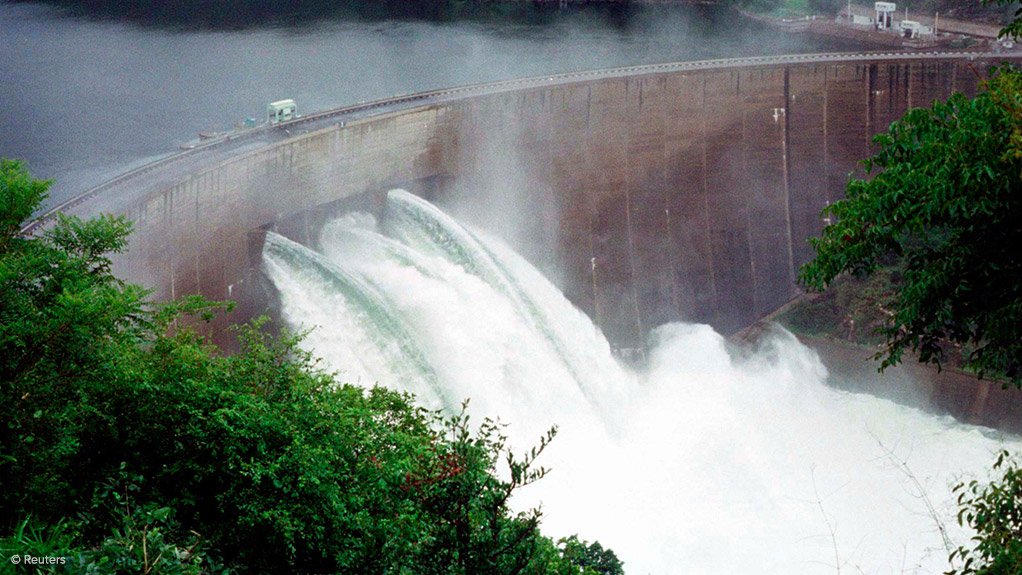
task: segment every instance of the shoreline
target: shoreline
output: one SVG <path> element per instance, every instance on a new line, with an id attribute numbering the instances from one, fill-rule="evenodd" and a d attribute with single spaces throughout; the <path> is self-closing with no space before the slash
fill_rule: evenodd
<path id="1" fill-rule="evenodd" d="M 756 12 L 735 4 L 726 4 L 713 0 L 495 0 L 505 2 L 533 2 L 541 4 L 575 5 L 594 4 L 690 5 L 725 5 L 746 18 L 788 33 L 807 33 L 818 37 L 852 41 L 877 49 L 897 48 L 909 51 L 937 48 L 948 48 L 971 51 L 986 51 L 999 49 L 998 35 L 1001 27 L 984 22 L 940 17 L 938 25 L 940 34 L 908 39 L 895 33 L 875 30 L 871 25 L 850 25 L 840 19 L 847 17 L 845 8 L 836 15 L 807 14 L 799 16 L 785 17 Z M 865 6 L 852 5 L 852 15 L 868 16 L 873 14 L 872 10 Z M 920 15 L 911 19 L 925 26 L 933 26 L 935 17 Z"/>
<path id="2" fill-rule="evenodd" d="M 940 34 L 911 39 L 889 32 L 875 30 L 871 25 L 849 25 L 831 16 L 809 15 L 798 18 L 783 18 L 755 12 L 734 5 L 734 10 L 747 18 L 789 33 L 807 33 L 820 37 L 844 39 L 883 48 L 898 48 L 908 50 L 922 50 L 943 47 L 969 51 L 988 51 L 1001 46 L 997 40 L 998 28 L 987 24 L 948 19 L 940 19 Z M 869 10 L 860 6 L 853 6 L 852 15 L 871 15 Z M 926 16 L 912 17 L 923 25 L 932 25 L 934 19 Z M 965 43 L 965 46 L 955 46 L 956 43 Z M 838 18 L 845 14 L 843 9 Z"/>

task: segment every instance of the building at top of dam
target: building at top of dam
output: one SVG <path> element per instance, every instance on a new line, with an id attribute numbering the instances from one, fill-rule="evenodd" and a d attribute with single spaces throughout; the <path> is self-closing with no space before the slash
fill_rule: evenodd
<path id="1" fill-rule="evenodd" d="M 842 196 L 845 184 L 871 150 L 871 138 L 912 107 L 926 106 L 957 91 L 971 94 L 992 65 L 1022 59 L 1022 54 L 894 54 L 817 55 L 645 66 L 446 90 L 316 115 L 270 127 L 250 137 L 261 144 L 241 146 L 246 138 L 193 150 L 126 175 L 64 208 L 74 213 L 121 212 L 136 222 L 128 253 L 115 259 L 120 276 L 154 287 L 159 298 L 198 293 L 214 299 L 238 299 L 242 305 L 224 323 L 265 311 L 269 297 L 259 270 L 263 231 L 270 228 L 301 242 L 313 242 L 323 222 L 348 209 L 380 209 L 382 194 L 395 186 L 410 190 L 504 237 L 557 280 L 566 296 L 595 320 L 616 348 L 640 348 L 649 329 L 674 319 L 708 323 L 725 333 L 739 330 L 795 296 L 797 268 L 813 255 L 806 240 L 822 230 L 821 209 Z"/>

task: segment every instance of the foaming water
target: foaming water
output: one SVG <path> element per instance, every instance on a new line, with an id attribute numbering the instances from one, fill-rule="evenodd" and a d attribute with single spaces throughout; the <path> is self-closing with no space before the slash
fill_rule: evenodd
<path id="1" fill-rule="evenodd" d="M 625 562 L 628 573 L 937 573 L 947 569 L 947 546 L 967 543 L 968 535 L 956 527 L 949 485 L 965 474 L 982 473 L 1003 441 L 996 434 L 869 396 L 840 392 L 823 384 L 827 372 L 813 352 L 779 329 L 754 353 L 737 354 L 708 326 L 668 324 L 653 331 L 649 365 L 641 374 L 620 367 L 600 331 L 536 270 L 502 243 L 455 221 L 419 198 L 391 191 L 382 223 L 367 214 L 349 214 L 325 226 L 317 252 L 270 233 L 264 253 L 265 270 L 280 292 L 283 317 L 295 327 L 314 328 L 305 344 L 346 378 L 410 390 L 430 405 L 452 408 L 468 397 L 474 413 L 502 418 L 519 450 L 531 446 L 545 429 L 556 423 L 561 431 L 543 460 L 554 472 L 518 496 L 519 507 L 543 504 L 546 533 L 557 536 L 575 533 L 613 548 Z"/>

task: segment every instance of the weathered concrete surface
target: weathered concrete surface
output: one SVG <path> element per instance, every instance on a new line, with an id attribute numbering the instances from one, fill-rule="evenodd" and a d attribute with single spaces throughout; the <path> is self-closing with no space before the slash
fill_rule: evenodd
<path id="1" fill-rule="evenodd" d="M 314 237 L 317 224 L 340 208 L 337 201 L 402 185 L 451 206 L 476 204 L 475 217 L 492 222 L 515 217 L 533 242 L 522 250 L 560 270 L 563 292 L 599 324 L 616 347 L 640 347 L 648 328 L 675 319 L 709 322 L 726 333 L 747 325 L 793 297 L 796 268 L 812 256 L 805 239 L 821 230 L 820 209 L 841 196 L 848 176 L 870 149 L 870 138 L 912 106 L 924 106 L 957 90 L 970 93 L 993 60 L 931 57 L 916 59 L 892 61 L 833 61 L 658 71 L 600 77 L 484 93 L 338 124 L 234 157 L 157 190 L 122 208 L 137 224 L 128 254 L 115 262 L 118 274 L 156 288 L 158 298 L 192 293 L 243 300 L 234 321 L 261 308 L 257 264 L 262 236 L 252 231 L 274 224 L 301 241 Z M 496 214 L 479 214 L 486 205 L 499 206 Z"/>

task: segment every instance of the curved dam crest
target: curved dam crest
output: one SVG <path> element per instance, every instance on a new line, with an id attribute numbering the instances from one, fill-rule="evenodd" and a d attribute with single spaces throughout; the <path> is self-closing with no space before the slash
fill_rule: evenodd
<path id="1" fill-rule="evenodd" d="M 591 317 L 617 349 L 641 349 L 649 329 L 673 320 L 706 323 L 725 333 L 736 332 L 796 296 L 795 271 L 813 255 L 806 241 L 822 229 L 820 210 L 843 195 L 845 184 L 871 150 L 871 138 L 912 107 L 925 106 L 956 91 L 972 94 L 990 67 L 1004 61 L 1022 62 L 1022 53 L 1005 54 L 866 54 L 787 57 L 645 66 L 452 89 L 319 114 L 290 125 L 265 130 L 246 146 L 192 151 L 188 163 L 173 159 L 66 207 L 71 213 L 121 212 L 136 222 L 128 252 L 114 261 L 119 276 L 154 287 L 158 299 L 198 293 L 213 299 L 239 299 L 239 308 L 212 329 L 264 312 L 267 303 L 258 268 L 267 228 L 308 245 L 329 219 L 349 209 L 380 210 L 385 191 L 399 186 L 451 210 L 453 214 L 504 236 L 516 249 L 554 277 L 568 299 Z"/>

